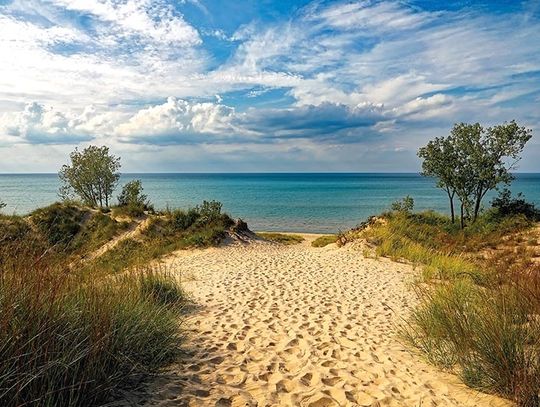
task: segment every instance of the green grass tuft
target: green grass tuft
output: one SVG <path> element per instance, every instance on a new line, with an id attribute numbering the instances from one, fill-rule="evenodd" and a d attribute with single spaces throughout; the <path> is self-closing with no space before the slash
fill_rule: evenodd
<path id="1" fill-rule="evenodd" d="M 321 236 L 316 239 L 311 243 L 312 247 L 324 247 L 330 244 L 336 243 L 337 239 L 337 235 L 324 235 L 326 236 Z"/>
<path id="2" fill-rule="evenodd" d="M 304 241 L 304 239 L 302 236 L 293 234 L 288 234 L 269 232 L 261 232 L 256 235 L 263 239 L 271 242 L 283 244 L 287 245 L 291 245 L 300 243 Z"/>

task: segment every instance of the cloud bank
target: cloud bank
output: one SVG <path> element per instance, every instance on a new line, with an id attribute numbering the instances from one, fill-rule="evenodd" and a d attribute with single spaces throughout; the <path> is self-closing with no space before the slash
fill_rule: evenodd
<path id="1" fill-rule="evenodd" d="M 197 170 L 280 170 L 275 160 L 288 160 L 288 170 L 310 170 L 310 162 L 317 159 L 326 170 L 360 171 L 381 168 L 398 171 L 417 171 L 416 149 L 432 137 L 447 134 L 454 121 L 478 121 L 488 124 L 514 119 L 538 133 L 540 124 L 537 107 L 540 97 L 540 10 L 530 1 L 508 8 L 488 3 L 466 8 L 449 3 L 446 8 L 428 8 L 425 3 L 386 1 L 298 1 L 266 14 L 247 2 L 242 13 L 231 4 L 207 0 L 181 2 L 140 0 L 68 0 L 28 1 L 15 0 L 0 6 L 0 54 L 8 57 L 0 59 L 0 149 L 11 159 L 0 161 L 0 171 L 25 171 L 20 162 L 28 151 L 52 151 L 40 166 L 54 171 L 62 160 L 61 155 L 78 144 L 105 143 L 118 152 L 145 156 L 127 170 L 165 171 L 185 170 L 184 166 L 164 159 L 182 149 L 187 164 L 197 162 Z M 522 165 L 523 170 L 540 171 L 532 154 L 540 150 L 536 135 Z"/>

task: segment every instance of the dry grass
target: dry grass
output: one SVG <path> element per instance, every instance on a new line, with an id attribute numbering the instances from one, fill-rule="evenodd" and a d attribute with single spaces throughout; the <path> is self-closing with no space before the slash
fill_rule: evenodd
<path id="1" fill-rule="evenodd" d="M 406 339 L 421 350 L 430 361 L 458 373 L 469 386 L 513 399 L 522 407 L 536 407 L 540 405 L 540 284 L 540 265 L 532 260 L 535 252 L 526 244 L 534 238 L 526 237 L 532 223 L 520 216 L 496 217 L 488 212 L 476 223 L 463 231 L 459 229 L 443 216 L 428 212 L 419 214 L 392 213 L 384 215 L 384 220 L 371 222 L 368 228 L 354 231 L 354 237 L 360 236 L 375 247 L 375 254 L 413 263 L 422 267 L 424 278 L 416 286 L 420 303 L 403 330 Z"/>
<path id="2" fill-rule="evenodd" d="M 162 271 L 145 267 L 148 261 L 181 247 L 217 244 L 224 237 L 225 229 L 233 223 L 229 216 L 221 213 L 217 203 L 210 202 L 190 212 L 174 211 L 156 216 L 138 240 L 126 239 L 101 256 L 83 264 L 78 259 L 108 241 L 124 228 L 126 224 L 117 222 L 108 215 L 69 204 L 57 204 L 36 211 L 28 218 L 0 216 L 0 406 L 79 406 L 100 405 L 115 397 L 118 391 L 131 385 L 145 374 L 154 371 L 174 359 L 181 341 L 179 326 L 180 309 L 187 299 L 178 281 Z"/>

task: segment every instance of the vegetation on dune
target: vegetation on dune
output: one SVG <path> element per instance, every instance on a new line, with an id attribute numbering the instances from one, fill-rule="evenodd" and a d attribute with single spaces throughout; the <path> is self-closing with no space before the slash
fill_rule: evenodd
<path id="1" fill-rule="evenodd" d="M 263 239 L 272 242 L 287 245 L 291 245 L 300 243 L 305 240 L 302 236 L 293 234 L 286 234 L 270 232 L 260 232 L 256 235 Z"/>
<path id="2" fill-rule="evenodd" d="M 115 214 L 133 217 L 141 217 L 146 211 L 153 212 L 153 207 L 147 195 L 143 193 L 142 181 L 138 180 L 134 180 L 125 184 L 122 189 L 121 193 L 118 197 L 118 206 L 114 209 Z"/>
<path id="3" fill-rule="evenodd" d="M 407 261 L 422 268 L 422 278 L 415 283 L 419 304 L 403 327 L 403 336 L 432 362 L 459 374 L 467 385 L 480 390 L 498 394 L 516 401 L 522 407 L 540 407 L 540 262 L 534 259 L 538 256 L 537 240 L 531 227 L 540 219 L 540 212 L 520 195 L 514 198 L 506 188 L 493 200 L 491 209 L 482 211 L 481 202 L 486 193 L 501 184 L 508 184 L 513 178 L 510 173 L 531 133 L 513 122 L 485 130 L 479 125 L 457 124 L 448 138 L 437 138 L 419 151 L 425 175 L 437 177 L 439 187 L 447 192 L 451 209 L 449 217 L 430 211 L 415 214 L 413 200 L 409 197 L 394 203 L 391 211 L 370 219 L 359 227 L 340 236 L 341 243 L 361 238 L 375 255 L 388 257 L 397 261 Z M 460 201 L 460 224 L 456 225 L 453 207 L 454 196 Z"/>
<path id="4" fill-rule="evenodd" d="M 37 210 L 27 217 L 0 216 L 0 344 L 0 404 L 8 406 L 31 405 L 52 405 L 83 406 L 103 403 L 116 395 L 115 391 L 130 385 L 142 375 L 163 366 L 176 356 L 180 341 L 179 310 L 187 297 L 175 277 L 161 270 L 147 267 L 148 262 L 179 248 L 196 246 L 200 247 L 218 244 L 234 221 L 221 211 L 221 203 L 211 201 L 187 211 L 175 210 L 152 216 L 147 227 L 138 237 L 123 240 L 100 256 L 80 263 L 74 254 L 83 256 L 100 247 L 124 228 L 125 224 L 114 220 L 110 215 L 69 203 L 59 203 Z"/>
<path id="5" fill-rule="evenodd" d="M 111 197 L 114 190 L 117 185 L 120 175 L 118 171 L 120 167 L 120 158 L 109 153 L 109 148 L 105 146 L 100 147 L 94 146 L 90 146 L 81 151 L 75 149 L 70 155 L 70 159 L 71 163 L 63 166 L 59 173 L 59 176 L 62 183 L 59 193 L 64 198 L 71 198 L 75 196 L 79 198 L 88 206 L 93 207 L 108 208 Z"/>
<path id="6" fill-rule="evenodd" d="M 447 369 L 455 370 L 469 386 L 516 400 L 522 406 L 538 406 L 538 393 L 540 389 L 540 318 L 540 264 L 531 260 L 534 253 L 520 245 L 529 231 L 533 221 L 522 214 L 502 216 L 496 208 L 481 215 L 475 224 L 463 230 L 451 222 L 450 218 L 433 212 L 413 213 L 395 211 L 383 215 L 363 230 L 354 232 L 355 238 L 361 237 L 373 246 L 376 254 L 398 260 L 405 260 L 422 267 L 422 277 L 415 286 L 419 299 L 419 304 L 403 331 L 407 339 L 427 356 L 429 360 Z"/>
<path id="7" fill-rule="evenodd" d="M 336 243 L 337 239 L 337 235 L 325 235 L 319 237 L 312 241 L 311 245 L 313 246 L 311 247 L 324 247 L 330 244 Z"/>
<path id="8" fill-rule="evenodd" d="M 514 178 L 510 171 L 515 169 L 520 159 L 520 155 L 526 143 L 532 136 L 532 131 L 523 127 L 519 127 L 515 121 L 485 129 L 478 123 L 472 124 L 460 123 L 453 126 L 450 136 L 436 138 L 420 149 L 418 153 L 419 157 L 423 159 L 422 167 L 423 175 L 437 177 L 437 186 L 445 191 L 449 198 L 452 222 L 454 222 L 454 196 L 460 200 L 460 222 L 462 229 L 468 221 L 475 222 L 480 214 L 482 200 L 488 192 L 494 189 L 501 183 L 509 184 Z"/>
<path id="9" fill-rule="evenodd" d="M 231 226 L 247 228 L 244 222 L 236 223 L 223 212 L 221 202 L 209 201 L 187 211 L 178 210 L 148 215 L 147 227 L 129 238 L 112 239 L 128 228 L 136 229 L 137 221 L 118 222 L 110 212 L 93 207 L 107 208 L 118 175 L 119 159 L 108 154 L 108 149 L 91 146 L 82 152 L 75 151 L 71 156 L 72 166 L 64 166 L 59 177 L 65 182 L 63 191 L 78 195 L 89 207 L 68 200 L 36 210 L 26 217 L 0 215 L 0 406 L 85 406 L 106 404 L 123 389 L 132 385 L 146 373 L 152 372 L 170 362 L 177 354 L 181 336 L 179 325 L 180 308 L 188 301 L 179 281 L 166 271 L 147 266 L 150 261 L 179 248 L 219 244 Z M 152 208 L 139 181 L 132 181 L 124 186 L 119 198 L 120 208 L 127 217 L 142 216 Z"/>
<path id="10" fill-rule="evenodd" d="M 43 405 L 87 406 L 105 402 L 120 387 L 127 386 L 138 375 L 154 370 L 171 360 L 176 355 L 179 339 L 178 322 L 179 308 L 185 300 L 178 283 L 168 275 L 155 270 L 135 270 L 113 278 L 96 279 L 94 275 L 82 273 L 78 267 L 71 267 L 54 251 L 39 251 L 31 238 L 16 241 L 13 245 L 3 245 L 0 249 L 0 367 L 0 404 L 4 406 Z"/>
<path id="11" fill-rule="evenodd" d="M 226 236 L 227 231 L 234 225 L 234 220 L 228 215 L 221 212 L 221 203 L 214 201 L 206 201 L 201 205 L 188 210 L 169 210 L 155 215 L 150 218 L 148 226 L 137 237 L 125 239 L 103 255 L 84 265 L 87 270 L 96 270 L 100 272 L 111 273 L 121 271 L 127 268 L 145 264 L 152 260 L 182 248 L 195 247 L 201 248 L 218 245 Z"/>

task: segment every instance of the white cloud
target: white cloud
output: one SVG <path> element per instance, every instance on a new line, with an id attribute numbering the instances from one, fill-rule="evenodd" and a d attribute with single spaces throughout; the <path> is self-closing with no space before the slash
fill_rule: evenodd
<path id="1" fill-rule="evenodd" d="M 235 110 L 231 107 L 220 104 L 208 103 L 193 103 L 180 99 L 169 97 L 165 103 L 140 110 L 125 122 L 120 124 L 115 128 L 114 133 L 123 141 L 141 142 L 161 144 L 166 143 L 177 144 L 198 142 L 202 143 L 216 141 L 208 136 L 219 137 L 236 136 L 240 133 L 247 133 L 235 125 L 234 121 L 236 117 Z"/>
<path id="2" fill-rule="evenodd" d="M 121 2 L 108 0 L 49 0 L 50 3 L 68 10 L 88 13 L 103 21 L 114 25 L 112 31 L 108 35 L 112 34 L 120 38 L 135 35 L 161 43 L 165 42 L 177 46 L 191 46 L 200 44 L 201 40 L 196 29 L 186 23 L 182 16 L 175 14 L 171 6 L 160 1 L 142 0 L 130 0 Z"/>

